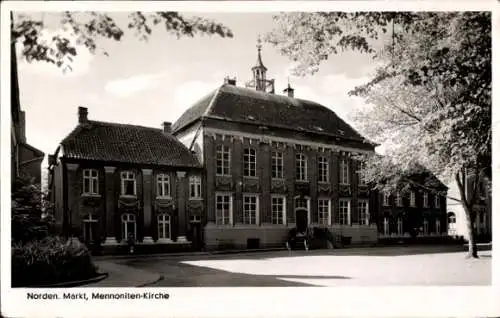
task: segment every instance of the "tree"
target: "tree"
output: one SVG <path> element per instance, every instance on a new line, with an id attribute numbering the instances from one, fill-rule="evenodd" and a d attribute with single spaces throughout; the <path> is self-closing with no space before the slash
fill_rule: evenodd
<path id="1" fill-rule="evenodd" d="M 58 19 L 62 28 L 72 33 L 77 38 L 75 43 L 66 36 L 57 34 L 49 41 L 43 40 L 42 31 L 47 28 L 42 18 L 38 19 L 25 15 L 18 15 L 15 20 L 11 14 L 12 25 L 11 32 L 11 38 L 14 43 L 20 43 L 22 47 L 22 56 L 29 62 L 45 62 L 53 64 L 65 71 L 71 70 L 71 63 L 77 54 L 77 45 L 83 46 L 92 53 L 97 53 L 99 39 L 108 39 L 120 41 L 125 34 L 124 28 L 117 23 L 110 14 L 101 12 L 66 12 L 58 13 Z M 147 40 L 156 27 L 163 25 L 167 33 L 180 37 L 186 36 L 191 37 L 198 35 L 217 35 L 223 37 L 232 37 L 233 35 L 230 29 L 223 25 L 213 21 L 199 17 L 186 17 L 177 12 L 154 12 L 150 13 L 134 12 L 129 14 L 127 28 L 131 31 L 135 31 L 135 35 L 142 40 Z M 103 54 L 107 55 L 106 51 L 101 49 Z"/>
<path id="2" fill-rule="evenodd" d="M 368 161 L 363 171 L 368 181 L 374 182 L 380 188 L 394 188 L 403 181 L 409 181 L 408 176 L 424 169 L 456 183 L 460 192 L 460 198 L 456 198 L 462 205 L 466 213 L 469 235 L 469 256 L 478 257 L 473 223 L 477 215 L 473 208 L 477 202 L 481 185 L 491 179 L 491 16 L 487 12 L 417 13 L 400 12 L 368 13 L 335 13 L 295 13 L 276 16 L 278 27 L 266 38 L 299 65 L 296 72 L 301 75 L 315 73 L 329 55 L 338 53 L 341 49 L 351 49 L 372 55 L 382 66 L 378 68 L 374 77 L 367 83 L 352 90 L 350 94 L 365 98 L 368 105 L 357 114 L 356 121 L 362 131 L 380 143 L 390 145 L 386 154 L 363 159 Z M 429 188 L 425 183 L 418 186 Z M 385 40 L 380 37 L 386 33 Z"/>

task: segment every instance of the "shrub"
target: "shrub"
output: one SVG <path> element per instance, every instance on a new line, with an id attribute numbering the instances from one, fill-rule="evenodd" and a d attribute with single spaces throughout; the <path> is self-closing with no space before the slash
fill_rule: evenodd
<path id="1" fill-rule="evenodd" d="M 73 242 L 65 240 L 59 237 L 47 237 L 44 239 L 23 244 L 19 243 L 12 245 L 12 287 L 24 287 L 54 284 L 65 282 L 83 280 L 97 276 L 97 269 L 92 260 L 91 255 L 85 245 L 78 242 Z"/>

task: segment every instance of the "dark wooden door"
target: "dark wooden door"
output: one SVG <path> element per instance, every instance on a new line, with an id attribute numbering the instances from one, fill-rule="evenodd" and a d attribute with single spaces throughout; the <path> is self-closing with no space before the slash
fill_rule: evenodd
<path id="1" fill-rule="evenodd" d="M 297 231 L 301 233 L 305 232 L 307 228 L 308 220 L 308 214 L 306 209 L 297 209 L 296 212 L 296 223 Z"/>

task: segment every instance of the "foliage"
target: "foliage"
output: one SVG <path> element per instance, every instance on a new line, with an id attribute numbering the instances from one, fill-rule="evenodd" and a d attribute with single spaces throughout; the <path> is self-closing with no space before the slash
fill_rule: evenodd
<path id="1" fill-rule="evenodd" d="M 25 244 L 14 244 L 12 247 L 12 287 L 20 287 L 37 286 L 89 279 L 96 276 L 96 268 L 92 261 L 90 253 L 84 245 L 78 242 L 74 242 L 66 241 L 58 237 L 47 237 L 41 240 L 32 241 Z"/>
<path id="2" fill-rule="evenodd" d="M 94 54 L 99 47 L 98 39 L 107 39 L 119 41 L 124 37 L 126 28 L 131 31 L 141 40 L 147 40 L 158 26 L 163 26 L 168 34 L 174 35 L 178 38 L 183 36 L 192 37 L 199 35 L 217 35 L 223 37 L 232 37 L 233 35 L 230 29 L 220 23 L 199 17 L 186 17 L 177 12 L 133 12 L 128 15 L 128 23 L 125 27 L 120 25 L 111 14 L 102 12 L 67 12 L 58 13 L 58 21 L 64 31 L 68 31 L 76 38 L 76 42 L 59 32 L 48 41 L 43 38 L 43 32 L 46 28 L 43 18 L 38 19 L 25 15 L 18 15 L 12 22 L 11 36 L 13 41 L 22 45 L 22 56 L 29 62 L 35 61 L 52 63 L 66 71 L 71 69 L 71 63 L 77 54 L 77 46 L 82 46 Z M 106 56 L 107 52 L 101 49 Z"/>
<path id="3" fill-rule="evenodd" d="M 54 230 L 54 221 L 52 213 L 52 205 L 47 201 L 44 193 L 40 190 L 40 186 L 33 183 L 32 179 L 20 177 L 16 179 L 12 188 L 11 226 L 12 224 L 11 236 L 13 243 L 22 242 L 28 242 L 32 240 L 39 240 L 49 235 Z"/>

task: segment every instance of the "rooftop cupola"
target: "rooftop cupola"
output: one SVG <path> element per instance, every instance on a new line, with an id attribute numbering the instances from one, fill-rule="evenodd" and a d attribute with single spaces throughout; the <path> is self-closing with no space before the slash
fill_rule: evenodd
<path id="1" fill-rule="evenodd" d="M 262 42 L 259 36 L 257 43 L 257 60 L 256 65 L 251 68 L 253 75 L 253 79 L 245 85 L 248 87 L 256 89 L 256 90 L 265 92 L 270 93 L 274 93 L 274 79 L 268 80 L 266 77 L 267 69 L 264 65 L 262 59 L 261 53 L 262 49 Z"/>

